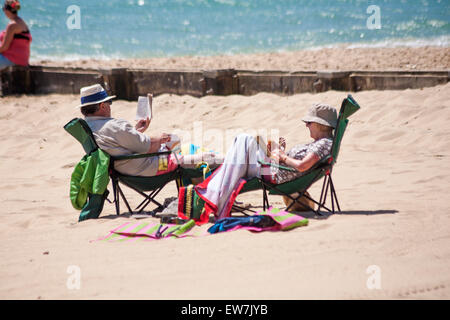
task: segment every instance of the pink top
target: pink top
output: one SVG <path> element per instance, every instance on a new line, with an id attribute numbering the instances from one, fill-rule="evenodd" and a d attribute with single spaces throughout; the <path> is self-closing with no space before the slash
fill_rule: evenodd
<path id="1" fill-rule="evenodd" d="M 1 54 L 9 60 L 17 65 L 26 66 L 29 64 L 30 46 L 32 39 L 31 35 L 28 30 L 27 32 L 23 32 L 18 34 L 15 34 L 13 39 L 8 49 Z M 0 43 L 3 42 L 4 36 L 5 38 L 6 31 L 2 31 L 0 34 Z"/>

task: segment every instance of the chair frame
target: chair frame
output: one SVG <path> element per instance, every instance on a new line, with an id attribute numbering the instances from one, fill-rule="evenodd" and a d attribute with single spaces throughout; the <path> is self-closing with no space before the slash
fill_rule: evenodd
<path id="1" fill-rule="evenodd" d="M 270 207 L 267 194 L 268 190 L 274 190 L 283 195 L 291 199 L 292 203 L 284 210 L 289 210 L 296 202 L 305 208 L 310 210 L 314 212 L 318 215 L 322 215 L 320 209 L 322 208 L 329 212 L 334 213 L 336 212 L 335 207 L 336 202 L 337 211 L 341 211 L 337 196 L 336 190 L 333 183 L 331 171 L 332 171 L 332 164 L 323 166 L 318 171 L 316 167 L 317 173 L 313 180 L 303 191 L 299 192 L 298 196 L 294 197 L 290 194 L 282 191 L 275 185 L 267 182 L 262 179 L 259 179 L 263 186 L 263 206 L 264 210 Z M 324 177 L 319 201 L 316 200 L 309 196 L 305 194 L 308 189 L 317 181 L 322 173 Z M 298 201 L 302 197 L 304 197 L 318 205 L 317 211 L 311 207 L 303 203 Z M 326 206 L 326 202 L 328 194 L 330 191 L 332 210 Z M 329 157 L 328 160 L 331 161 L 333 157 Z"/>
<path id="2" fill-rule="evenodd" d="M 174 171 L 164 174 L 165 175 L 169 176 L 166 182 L 152 190 L 148 191 L 148 195 L 143 191 L 120 179 L 125 176 L 114 169 L 114 162 L 119 160 L 158 156 L 163 155 L 168 155 L 172 153 L 172 151 L 168 151 L 166 152 L 162 152 L 147 154 L 137 154 L 129 156 L 111 156 L 110 170 L 109 174 L 112 182 L 114 201 L 108 201 L 115 204 L 116 214 L 120 215 L 120 197 L 122 199 L 131 214 L 142 213 L 145 208 L 152 202 L 160 208 L 164 206 L 155 199 L 155 198 L 164 187 L 170 182 L 176 179 L 180 173 L 179 172 L 178 168 Z M 120 185 L 122 184 L 140 194 L 144 199 L 133 211 Z M 155 177 L 142 177 L 142 179 L 150 179 Z"/>

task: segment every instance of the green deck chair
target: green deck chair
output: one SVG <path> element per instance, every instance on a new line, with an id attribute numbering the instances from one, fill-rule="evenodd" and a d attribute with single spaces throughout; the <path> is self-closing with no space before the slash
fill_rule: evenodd
<path id="1" fill-rule="evenodd" d="M 293 201 L 285 210 L 289 210 L 296 202 L 305 207 L 307 206 L 297 200 L 304 196 L 318 205 L 317 211 L 310 207 L 305 208 L 316 213 L 314 214 L 322 215 L 321 210 L 322 208 L 329 212 L 335 213 L 335 208 L 341 212 L 337 196 L 332 177 L 332 170 L 338 156 L 341 143 L 344 133 L 349 122 L 348 117 L 360 109 L 360 107 L 350 94 L 348 97 L 343 100 L 338 117 L 337 124 L 334 134 L 331 155 L 322 159 L 300 177 L 294 180 L 283 183 L 278 185 L 269 183 L 259 178 L 253 178 L 246 182 L 240 193 L 263 189 L 263 206 L 264 210 L 270 206 L 268 199 L 268 194 L 287 196 Z M 308 187 L 324 177 L 321 193 L 319 201 L 311 198 L 304 193 L 310 188 Z M 295 169 L 278 165 L 271 164 L 260 161 L 261 164 L 270 165 L 275 166 L 281 170 L 287 170 L 295 172 Z M 331 209 L 326 206 L 326 201 L 329 192 L 331 196 Z M 299 193 L 297 197 L 290 196 L 295 193 Z M 239 211 L 246 210 L 236 206 Z"/>
<path id="2" fill-rule="evenodd" d="M 156 204 L 160 209 L 162 206 L 155 198 L 162 189 L 170 182 L 180 178 L 180 177 L 187 178 L 199 177 L 202 173 L 198 170 L 192 169 L 187 169 L 179 167 L 174 171 L 164 174 L 152 177 L 132 176 L 122 174 L 114 169 L 114 161 L 164 155 L 168 155 L 173 152 L 171 151 L 148 154 L 138 154 L 118 156 L 110 156 L 109 174 L 112 184 L 116 214 L 120 215 L 120 199 L 121 197 L 130 213 L 140 213 L 151 203 Z M 86 121 L 80 118 L 74 118 L 64 126 L 65 130 L 81 143 L 86 154 L 90 154 L 99 148 L 95 141 L 94 137 L 91 130 Z M 145 198 L 135 209 L 135 211 L 132 210 L 129 202 L 124 194 L 120 184 L 122 184 L 128 187 Z M 89 195 L 90 200 L 92 196 L 91 206 L 94 206 L 97 211 L 102 209 L 105 198 L 94 195 Z M 92 218 L 97 218 L 99 214 Z M 82 214 L 85 210 L 83 207 Z"/>

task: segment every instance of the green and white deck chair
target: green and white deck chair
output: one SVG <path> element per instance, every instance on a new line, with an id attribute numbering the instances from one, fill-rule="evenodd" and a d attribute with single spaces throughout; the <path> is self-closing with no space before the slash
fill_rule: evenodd
<path id="1" fill-rule="evenodd" d="M 334 131 L 333 141 L 331 155 L 322 159 L 300 177 L 294 180 L 283 183 L 278 185 L 266 182 L 260 178 L 253 178 L 246 182 L 240 193 L 263 189 L 263 206 L 264 210 L 269 207 L 268 194 L 287 196 L 293 201 L 285 210 L 289 210 L 296 202 L 317 214 L 322 215 L 321 208 L 329 212 L 335 213 L 335 208 L 341 212 L 337 197 L 336 190 L 332 178 L 332 170 L 338 156 L 341 143 L 343 136 L 349 121 L 347 118 L 360 109 L 360 107 L 350 94 L 343 101 L 339 112 L 336 129 Z M 322 178 L 324 178 L 320 198 L 318 201 L 306 195 L 305 192 L 309 189 L 311 185 Z M 298 201 L 302 196 L 304 196 L 318 205 L 317 211 Z M 295 169 L 278 165 L 260 162 L 262 164 L 275 166 L 281 170 L 287 170 L 295 172 Z M 326 206 L 327 194 L 330 193 L 331 199 L 331 209 Z M 297 198 L 291 195 L 297 193 Z"/>
<path id="2" fill-rule="evenodd" d="M 178 168 L 174 171 L 165 174 L 149 177 L 123 175 L 114 169 L 114 161 L 164 155 L 169 155 L 172 151 L 166 152 L 162 152 L 147 154 L 138 154 L 118 156 L 107 155 L 110 157 L 109 170 L 109 177 L 111 178 L 113 191 L 116 214 L 120 215 L 120 199 L 121 197 L 130 213 L 137 213 L 132 210 L 128 200 L 124 194 L 120 184 L 124 185 L 135 191 L 139 194 L 144 197 L 143 201 L 134 209 L 141 213 L 150 203 L 154 203 L 159 207 L 163 207 L 155 198 L 158 194 L 169 182 L 174 181 L 182 176 L 185 177 L 197 177 L 202 175 L 199 170 Z M 99 149 L 92 132 L 86 121 L 80 118 L 74 118 L 64 126 L 65 130 L 81 143 L 86 154 L 89 155 Z M 102 208 L 106 196 L 104 196 L 102 202 L 100 197 L 95 195 L 90 195 L 93 199 L 97 198 L 97 207 L 100 201 Z M 99 212 L 95 218 L 98 217 Z"/>

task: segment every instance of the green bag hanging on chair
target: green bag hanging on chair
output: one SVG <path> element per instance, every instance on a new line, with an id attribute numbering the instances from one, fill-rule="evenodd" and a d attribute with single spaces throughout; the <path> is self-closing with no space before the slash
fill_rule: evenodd
<path id="1" fill-rule="evenodd" d="M 75 167 L 71 177 L 70 186 L 70 199 L 73 207 L 78 210 L 81 210 L 79 221 L 82 221 L 87 219 L 98 218 L 103 208 L 104 202 L 107 197 L 108 193 L 107 187 L 110 179 L 108 171 L 109 169 L 110 156 L 100 149 L 98 149 L 89 155 L 85 155 Z"/>

